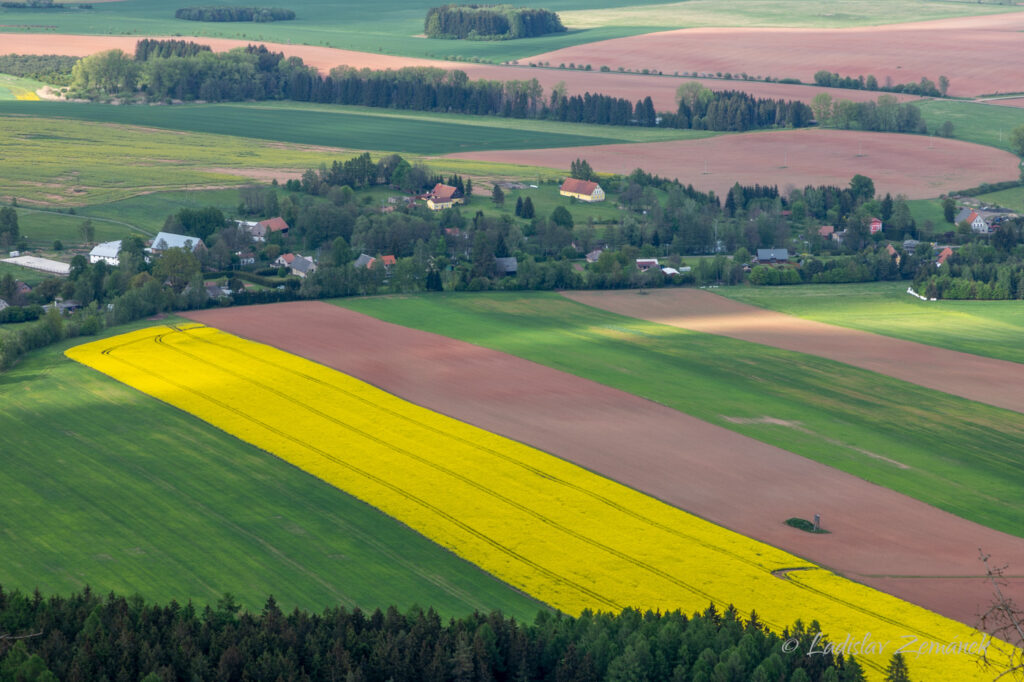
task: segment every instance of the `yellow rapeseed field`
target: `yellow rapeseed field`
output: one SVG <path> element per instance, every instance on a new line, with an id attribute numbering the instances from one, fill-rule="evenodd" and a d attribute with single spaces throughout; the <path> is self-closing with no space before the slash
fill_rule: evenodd
<path id="1" fill-rule="evenodd" d="M 868 655 L 857 656 L 876 680 L 896 648 L 905 645 L 912 677 L 921 680 L 990 680 L 978 669 L 974 655 L 933 647 L 916 657 L 922 643 L 980 645 L 984 638 L 971 628 L 835 575 L 797 557 L 725 529 L 548 454 L 412 404 L 358 380 L 302 358 L 204 326 L 191 324 L 149 328 L 71 348 L 66 355 L 196 416 L 291 463 L 374 506 L 510 584 L 563 611 L 649 609 L 693 611 L 732 604 L 744 615 L 754 610 L 776 632 L 798 619 L 818 621 L 833 642 L 867 643 Z"/>

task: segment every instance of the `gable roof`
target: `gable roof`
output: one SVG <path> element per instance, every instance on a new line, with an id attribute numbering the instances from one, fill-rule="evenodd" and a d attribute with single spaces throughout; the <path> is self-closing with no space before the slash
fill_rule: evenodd
<path id="1" fill-rule="evenodd" d="M 121 249 L 122 240 L 120 240 L 98 243 L 90 252 L 90 257 L 103 258 L 113 258 L 117 257 Z"/>
<path id="2" fill-rule="evenodd" d="M 757 249 L 757 261 L 769 261 L 771 260 L 786 261 L 789 259 L 788 249 L 782 248 L 775 248 L 771 249 Z"/>
<path id="3" fill-rule="evenodd" d="M 518 267 L 517 257 L 502 257 L 500 258 L 495 258 L 497 270 L 505 274 L 513 274 L 517 273 Z"/>
<path id="4" fill-rule="evenodd" d="M 397 261 L 395 255 L 383 255 L 381 259 L 385 266 L 391 266 L 396 265 Z"/>
<path id="5" fill-rule="evenodd" d="M 887 253 L 891 256 L 897 255 L 897 251 L 895 249 L 892 244 L 888 244 L 887 243 L 886 248 Z"/>
<path id="6" fill-rule="evenodd" d="M 431 198 L 437 201 L 446 202 L 456 197 L 459 193 L 457 188 L 452 186 L 446 185 L 438 182 L 430 193 Z"/>
<path id="7" fill-rule="evenodd" d="M 294 261 L 296 257 L 294 253 L 287 253 L 280 256 L 280 258 L 285 264 L 290 266 Z"/>
<path id="8" fill-rule="evenodd" d="M 559 191 L 563 191 L 576 194 L 592 195 L 599 186 L 596 182 L 581 180 L 573 178 L 566 178 Z"/>
<path id="9" fill-rule="evenodd" d="M 299 256 L 294 258 L 291 264 L 292 271 L 297 271 L 305 273 L 312 271 L 316 269 L 316 265 L 314 261 L 307 257 Z"/>
<path id="10" fill-rule="evenodd" d="M 377 259 L 367 254 L 363 253 L 354 261 L 354 267 L 359 268 L 367 268 L 372 267 L 372 263 Z"/>
<path id="11" fill-rule="evenodd" d="M 970 222 L 971 218 L 969 217 L 975 214 L 975 211 L 968 207 L 962 207 L 955 217 L 954 221 L 955 225 L 965 221 Z"/>
<path id="12" fill-rule="evenodd" d="M 261 226 L 273 232 L 276 231 L 288 231 L 289 227 L 282 217 L 275 217 L 266 220 L 260 221 L 257 225 Z"/>
<path id="13" fill-rule="evenodd" d="M 824 225 L 819 227 L 818 234 L 823 237 L 828 237 L 832 235 L 835 231 L 834 226 L 830 225 Z"/>
<path id="14" fill-rule="evenodd" d="M 943 264 L 953 253 L 952 249 L 947 246 L 941 251 L 936 262 L 938 266 L 939 265 Z"/>
<path id="15" fill-rule="evenodd" d="M 151 249 L 164 250 L 171 248 L 186 248 L 192 251 L 196 250 L 203 241 L 197 237 L 163 232 L 159 232 L 152 241 Z"/>

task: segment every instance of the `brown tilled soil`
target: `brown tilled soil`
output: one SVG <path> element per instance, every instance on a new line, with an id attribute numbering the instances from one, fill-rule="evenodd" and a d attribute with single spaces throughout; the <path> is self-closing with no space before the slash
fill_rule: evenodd
<path id="1" fill-rule="evenodd" d="M 1024 108 L 1024 97 L 1017 97 L 1015 98 L 1004 98 L 988 100 L 984 103 L 996 105 L 1020 108 Z"/>
<path id="2" fill-rule="evenodd" d="M 1024 540 L 983 527 L 849 475 L 626 393 L 492 350 L 384 322 L 322 302 L 303 302 L 191 312 L 187 317 L 308 358 L 359 378 L 415 403 L 537 447 L 751 537 L 767 542 L 973 626 L 979 608 L 990 601 L 990 590 L 981 583 L 977 547 L 985 547 L 997 562 L 1024 568 Z M 831 535 L 811 535 L 782 524 L 789 516 L 809 517 L 819 512 Z M 954 593 L 947 590 L 950 577 L 971 576 Z M 1018 579 L 1013 588 L 1019 594 L 1024 582 Z"/>
<path id="3" fill-rule="evenodd" d="M 1024 13 L 1008 14 L 881 26 L 835 29 L 745 28 L 702 28 L 675 30 L 597 42 L 567 48 L 530 57 L 529 61 L 588 64 L 595 68 L 656 69 L 665 72 L 744 73 L 812 82 L 816 71 L 825 70 L 853 77 L 875 75 L 881 85 L 918 82 L 923 76 L 936 83 L 941 74 L 950 79 L 949 95 L 963 96 L 1024 91 L 1024 74 L 1010 55 L 1024 54 Z"/>
<path id="4" fill-rule="evenodd" d="M 676 109 L 675 92 L 683 79 L 639 75 L 486 65 L 376 54 L 324 47 L 271 43 L 264 43 L 269 49 L 302 58 L 306 64 L 317 67 L 324 74 L 337 65 L 346 65 L 357 68 L 394 69 L 410 66 L 428 66 L 466 71 L 472 79 L 507 80 L 527 80 L 536 78 L 548 93 L 554 85 L 564 82 L 570 94 L 582 94 L 588 91 L 629 98 L 632 102 L 650 95 L 659 111 Z M 119 49 L 131 53 L 142 36 L 92 36 L 45 34 L 0 34 L 3 51 L 22 54 L 55 54 L 82 56 L 109 49 Z M 878 94 L 864 91 L 826 89 L 809 86 L 718 80 L 701 80 L 705 86 L 717 90 L 742 90 L 755 96 L 809 101 L 821 91 L 856 101 L 874 100 Z M 209 45 L 217 52 L 247 45 L 250 41 L 200 37 L 176 37 Z"/>
<path id="5" fill-rule="evenodd" d="M 703 290 L 674 288 L 653 290 L 642 296 L 633 291 L 593 291 L 565 292 L 565 296 L 575 301 L 621 314 L 696 331 L 720 335 L 827 358 L 948 393 L 1011 410 L 1024 412 L 1024 365 L 950 350 L 804 319 L 744 304 Z"/>
<path id="6" fill-rule="evenodd" d="M 572 161 L 582 156 L 598 171 L 628 174 L 638 167 L 664 177 L 675 178 L 702 191 L 712 190 L 723 197 L 736 181 L 744 185 L 775 184 L 781 189 L 824 184 L 846 186 L 855 173 L 872 178 L 879 193 L 904 194 L 911 198 L 928 198 L 965 187 L 1013 179 L 1019 175 L 1018 158 L 1009 152 L 956 140 L 920 136 L 819 129 L 815 128 L 735 134 L 695 140 L 530 150 L 467 152 L 450 155 L 454 157 L 568 169 Z"/>

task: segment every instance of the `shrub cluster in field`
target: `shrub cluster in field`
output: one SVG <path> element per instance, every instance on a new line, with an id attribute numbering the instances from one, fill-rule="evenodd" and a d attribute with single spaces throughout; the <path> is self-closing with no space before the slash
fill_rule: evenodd
<path id="1" fill-rule="evenodd" d="M 425 21 L 425 34 L 431 38 L 462 39 L 483 39 L 488 40 L 525 38 L 566 31 L 557 14 L 545 9 L 518 8 L 510 5 L 454 5 L 450 4 L 428 9 Z"/>
<path id="2" fill-rule="evenodd" d="M 294 20 L 296 15 L 294 11 L 280 8 L 240 7 L 230 6 L 215 6 L 211 7 L 198 7 L 178 8 L 175 13 L 175 18 L 193 21 L 216 22 L 251 22 L 264 23 L 277 21 Z"/>
<path id="3" fill-rule="evenodd" d="M 205 609 L 191 604 L 156 604 L 136 597 L 100 596 L 88 590 L 76 594 L 39 598 L 16 591 L 0 594 L 0 628 L 24 635 L 52 627 L 55 634 L 19 640 L 0 655 L 0 679 L 73 679 L 73 671 L 89 670 L 96 679 L 160 680 L 165 679 L 289 679 L 302 670 L 301 679 L 410 680 L 485 679 L 618 679 L 627 671 L 641 679 L 679 680 L 706 679 L 719 665 L 744 679 L 860 682 L 864 677 L 861 666 L 850 657 L 784 655 L 781 651 L 783 637 L 765 631 L 755 617 L 745 621 L 733 609 L 722 612 L 712 608 L 688 616 L 679 612 L 660 614 L 629 609 L 617 614 L 584 614 L 577 618 L 540 613 L 533 623 L 519 622 L 498 612 L 444 620 L 432 609 L 374 611 L 332 606 L 319 613 L 304 611 L 283 612 L 271 597 L 260 612 L 243 611 L 229 594 Z M 813 641 L 816 626 L 795 625 L 788 631 L 806 651 Z"/>

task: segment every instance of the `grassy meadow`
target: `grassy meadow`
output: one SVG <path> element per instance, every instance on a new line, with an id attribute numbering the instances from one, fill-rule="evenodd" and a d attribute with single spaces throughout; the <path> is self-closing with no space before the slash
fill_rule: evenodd
<path id="1" fill-rule="evenodd" d="M 8 30 L 25 30 L 29 26 L 45 26 L 58 33 L 128 35 L 195 35 L 327 46 L 363 51 L 440 58 L 452 56 L 499 61 L 520 58 L 578 44 L 673 28 L 697 26 L 768 26 L 835 27 L 885 24 L 898 22 L 1012 11 L 1014 6 L 937 0 L 859 0 L 838 5 L 833 0 L 744 0 L 727 4 L 714 0 L 693 0 L 658 5 L 627 0 L 552 0 L 543 6 L 560 13 L 569 33 L 507 41 L 432 40 L 421 37 L 426 10 L 435 3 L 425 0 L 390 0 L 386 3 L 338 3 L 327 0 L 304 0 L 289 5 L 297 14 L 296 20 L 270 23 L 209 23 L 173 19 L 174 7 L 158 0 L 126 0 L 115 3 L 96 3 L 90 11 L 73 8 L 62 10 L 0 9 L 0 23 Z M 386 11 L 388 21 L 380 21 Z"/>
<path id="2" fill-rule="evenodd" d="M 495 609 L 530 620 L 542 606 L 379 512 L 294 467 L 191 416 L 63 357 L 63 349 L 89 339 L 76 339 L 32 354 L 0 377 L 0 433 L 4 434 L 0 457 L 0 512 L 6 520 L 0 532 L 0 585 L 31 591 L 37 587 L 45 594 L 71 592 L 88 584 L 98 592 L 140 593 L 150 600 L 213 603 L 225 592 L 232 592 L 244 606 L 258 611 L 271 592 L 286 611 L 295 606 L 318 611 L 329 605 L 408 608 L 416 603 L 448 615 Z M 127 325 L 108 333 L 127 332 Z"/>
<path id="3" fill-rule="evenodd" d="M 70 214 L 36 210 L 21 207 L 17 209 L 20 234 L 28 243 L 30 247 L 50 247 L 57 239 L 66 247 L 83 243 L 80 227 L 85 220 L 91 219 L 95 232 L 94 242 L 100 242 L 121 239 L 132 233 L 148 236 L 155 234 L 156 230 L 152 231 L 139 229 L 122 221 L 116 221 L 84 215 Z"/>
<path id="4" fill-rule="evenodd" d="M 30 79 L 17 77 L 7 74 L 0 74 L 0 101 L 13 100 L 34 101 L 38 101 L 39 97 L 34 92 L 45 85 L 43 83 Z"/>
<path id="5" fill-rule="evenodd" d="M 1009 136 L 1013 129 L 1024 124 L 1024 109 L 969 101 L 931 99 L 914 103 L 920 108 L 923 120 L 927 123 L 929 130 L 933 130 L 948 120 L 954 124 L 953 138 L 990 146 L 1010 151 Z"/>
<path id="6" fill-rule="evenodd" d="M 796 287 L 724 287 L 714 290 L 719 294 L 738 301 L 809 319 L 964 352 L 1016 362 L 1024 362 L 1024 348 L 1020 345 L 1024 334 L 1024 307 L 1020 301 L 922 301 L 906 293 L 907 282 L 880 282 L 876 283 L 831 285 L 803 285 Z"/>
<path id="7" fill-rule="evenodd" d="M 985 202 L 998 205 L 1012 210 L 1020 214 L 1024 214 L 1024 187 L 1017 187 L 979 195 L 976 197 Z"/>
<path id="8" fill-rule="evenodd" d="M 572 302 L 553 293 L 494 293 L 461 295 L 453 294 L 337 300 L 339 305 L 391 322 L 429 331 L 501 351 L 624 390 L 896 490 L 963 517 L 1019 536 L 1024 526 L 1024 473 L 1019 452 L 1024 452 L 1024 416 L 819 358 L 722 337 L 697 333 L 612 314 Z M 778 421 L 763 424 L 766 416 Z"/>
<path id="9" fill-rule="evenodd" d="M 16 279 L 22 281 L 31 286 L 34 286 L 48 277 L 45 273 L 18 265 L 0 261 L 0 277 L 10 274 Z M 3 252 L 0 256 L 6 258 L 7 254 Z"/>

